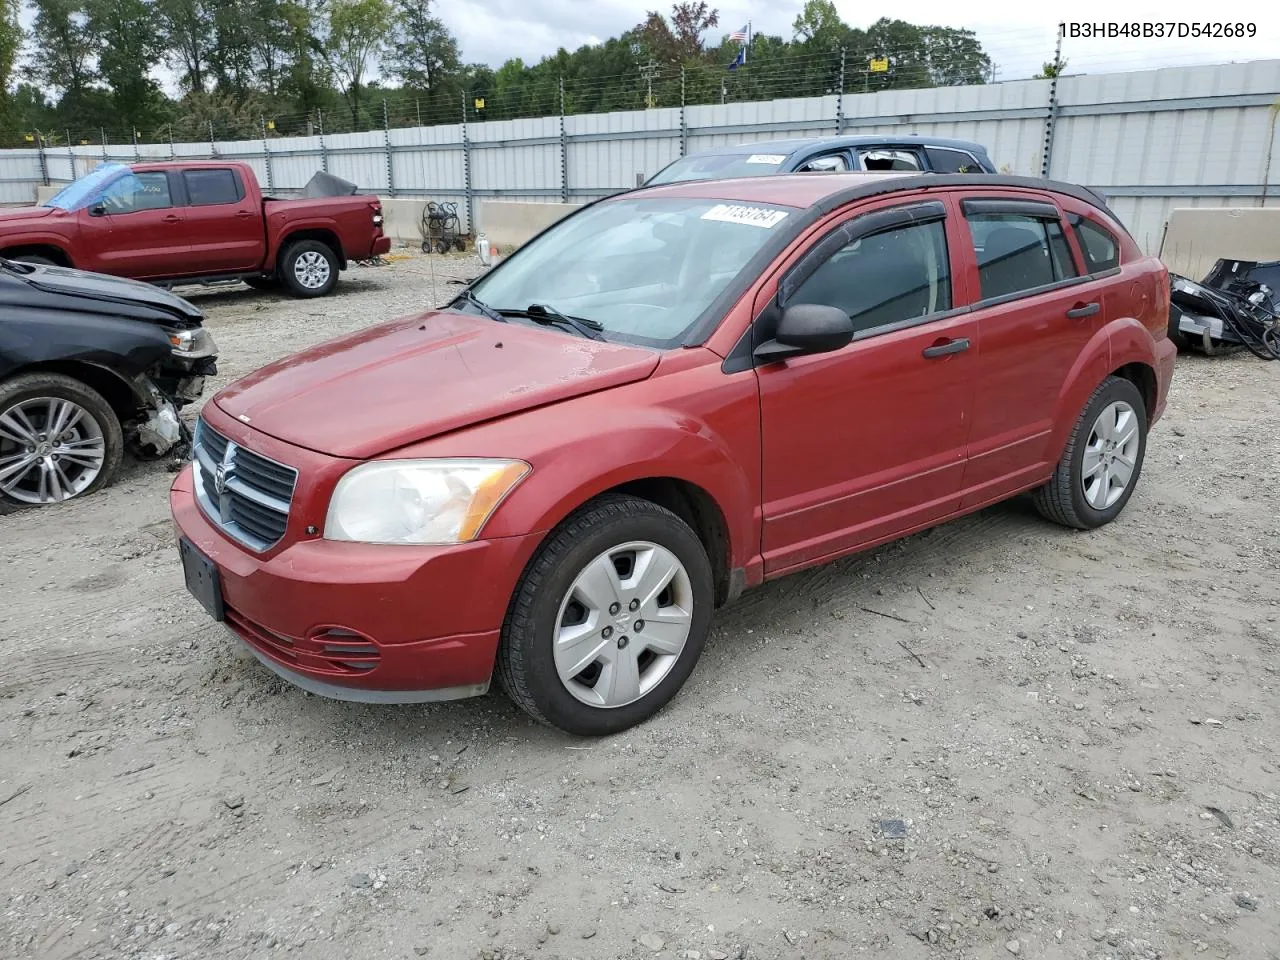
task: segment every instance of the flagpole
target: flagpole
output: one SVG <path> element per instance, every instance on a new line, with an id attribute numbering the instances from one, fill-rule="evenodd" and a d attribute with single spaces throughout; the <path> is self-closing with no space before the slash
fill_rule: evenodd
<path id="1" fill-rule="evenodd" d="M 743 51 L 743 63 L 746 64 L 747 60 L 747 52 L 749 48 L 752 36 L 752 25 L 749 19 L 747 27 L 747 36 L 746 45 Z"/>

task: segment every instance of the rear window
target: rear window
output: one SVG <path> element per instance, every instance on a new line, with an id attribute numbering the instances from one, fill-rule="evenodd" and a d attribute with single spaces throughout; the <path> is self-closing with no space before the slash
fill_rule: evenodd
<path id="1" fill-rule="evenodd" d="M 690 156 L 677 161 L 661 171 L 650 180 L 649 184 L 659 184 L 697 180 L 753 177 L 777 173 L 785 162 L 788 155 L 769 152 L 766 147 L 758 153 L 747 154 L 740 153 Z"/>
<path id="2" fill-rule="evenodd" d="M 238 202 L 243 196 L 238 179 L 230 169 L 184 171 L 183 176 L 190 206 L 229 204 Z"/>

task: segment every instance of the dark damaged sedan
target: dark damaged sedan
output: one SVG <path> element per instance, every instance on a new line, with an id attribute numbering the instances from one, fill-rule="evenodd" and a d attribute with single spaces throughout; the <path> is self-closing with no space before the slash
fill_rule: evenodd
<path id="1" fill-rule="evenodd" d="M 203 314 L 188 301 L 152 285 L 82 271 L 0 259 L 0 506 L 53 504 L 91 493 L 111 482 L 126 450 L 145 460 L 183 452 L 191 439 L 178 411 L 201 396 L 205 377 L 216 373 L 216 347 L 203 325 Z"/>

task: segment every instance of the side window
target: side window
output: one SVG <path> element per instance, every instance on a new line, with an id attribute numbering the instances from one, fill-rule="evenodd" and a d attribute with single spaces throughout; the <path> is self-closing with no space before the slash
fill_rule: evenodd
<path id="1" fill-rule="evenodd" d="M 948 148 L 934 147 L 926 147 L 925 151 L 931 166 L 935 172 L 960 174 L 967 173 L 985 173 L 984 169 L 972 155 L 963 151 Z"/>
<path id="2" fill-rule="evenodd" d="M 899 170 L 908 171 L 919 171 L 923 169 L 919 158 L 913 151 L 902 149 L 876 148 L 867 148 L 858 152 L 864 169 L 871 171 Z"/>
<path id="3" fill-rule="evenodd" d="M 102 203 L 110 214 L 124 214 L 146 210 L 160 209 L 172 207 L 168 176 L 165 172 L 128 173 L 108 186 L 102 197 Z"/>
<path id="4" fill-rule="evenodd" d="M 831 172 L 848 170 L 849 166 L 846 156 L 842 153 L 834 153 L 813 158 L 797 168 L 797 172 L 826 171 Z"/>
<path id="5" fill-rule="evenodd" d="M 952 290 L 944 222 L 937 221 L 907 226 L 860 238 L 840 249 L 814 272 L 795 292 L 788 302 L 831 305 L 843 310 L 851 317 L 858 332 L 950 310 L 952 303 Z"/>
<path id="6" fill-rule="evenodd" d="M 1119 245 L 1114 236 L 1104 228 L 1078 215 L 1072 218 L 1073 231 L 1084 254 L 1087 269 L 1090 274 L 1102 272 L 1119 266 Z"/>
<path id="7" fill-rule="evenodd" d="M 967 217 L 978 263 L 982 298 L 989 299 L 1029 290 L 1079 276 L 1059 222 L 1031 216 L 1011 214 L 971 214 Z"/>
<path id="8" fill-rule="evenodd" d="M 230 204 L 239 202 L 243 196 L 238 179 L 231 169 L 212 169 L 210 170 L 191 170 L 182 172 L 189 205 L 195 206 Z"/>

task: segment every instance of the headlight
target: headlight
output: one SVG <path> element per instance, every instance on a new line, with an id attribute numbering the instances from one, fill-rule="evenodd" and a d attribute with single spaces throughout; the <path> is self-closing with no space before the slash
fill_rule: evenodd
<path id="1" fill-rule="evenodd" d="M 184 354 L 189 353 L 193 350 L 196 340 L 196 332 L 189 330 L 167 330 L 168 338 L 175 353 Z"/>
<path id="2" fill-rule="evenodd" d="M 504 497 L 532 470 L 524 461 L 479 459 L 379 460 L 354 468 L 339 481 L 330 502 L 324 533 L 325 539 L 380 544 L 456 544 L 473 540 Z"/>
<path id="3" fill-rule="evenodd" d="M 212 356 L 216 355 L 217 348 L 209 332 L 201 326 L 193 329 L 182 330 L 165 327 L 164 331 L 171 345 L 171 352 L 178 357 L 193 359 Z"/>

